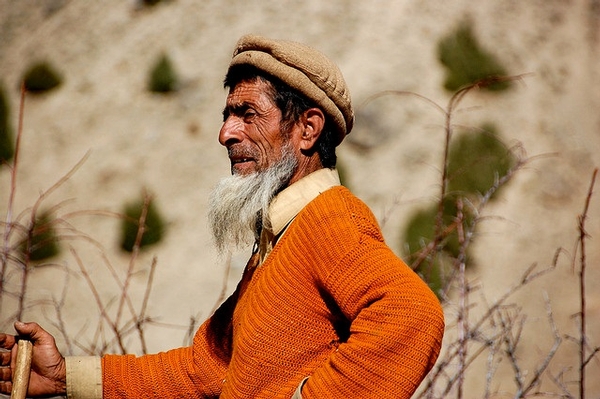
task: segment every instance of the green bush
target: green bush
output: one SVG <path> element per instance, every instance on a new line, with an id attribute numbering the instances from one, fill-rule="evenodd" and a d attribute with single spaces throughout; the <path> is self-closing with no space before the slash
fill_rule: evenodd
<path id="1" fill-rule="evenodd" d="M 163 54 L 158 60 L 150 72 L 148 84 L 148 88 L 151 92 L 162 93 L 168 93 L 176 90 L 178 83 L 178 79 L 173 66 L 168 56 Z"/>
<path id="2" fill-rule="evenodd" d="M 405 236 L 405 247 L 409 256 L 411 261 L 415 260 L 414 254 L 433 240 L 435 232 L 435 224 L 439 208 L 436 203 L 434 206 L 421 210 L 414 215 L 407 225 Z M 442 222 L 443 226 L 450 226 L 456 222 L 457 209 L 456 200 L 458 198 L 448 195 L 443 202 L 443 213 Z M 459 256 L 460 245 L 456 229 L 452 229 L 445 237 L 441 245 L 446 253 L 454 257 Z M 472 215 L 468 208 L 463 209 L 463 228 L 466 228 L 468 224 L 472 221 Z"/>
<path id="3" fill-rule="evenodd" d="M 26 90 L 33 93 L 40 93 L 52 90 L 59 86 L 62 82 L 62 78 L 48 62 L 40 62 L 31 66 L 25 73 L 23 79 L 24 85 Z"/>
<path id="4" fill-rule="evenodd" d="M 461 88 L 481 80 L 495 77 L 506 76 L 506 70 L 492 54 L 482 48 L 474 35 L 470 23 L 463 23 L 453 32 L 441 40 L 438 44 L 438 57 L 440 61 L 447 69 L 447 74 L 444 86 L 448 91 L 455 92 Z M 483 87 L 489 90 L 494 91 L 507 89 L 510 84 L 506 81 L 496 82 Z"/>
<path id="5" fill-rule="evenodd" d="M 44 212 L 40 216 L 36 218 L 33 226 L 29 233 L 28 238 L 25 238 L 21 246 L 21 251 L 23 258 L 27 258 L 32 261 L 41 261 L 58 255 L 60 251 L 54 225 L 54 218 L 52 214 L 48 212 Z"/>
<path id="6" fill-rule="evenodd" d="M 515 163 L 514 155 L 507 148 L 497 136 L 497 129 L 491 124 L 482 125 L 480 132 L 463 132 L 452 142 L 449 150 L 448 171 L 449 180 L 448 189 L 449 193 L 482 194 L 492 188 L 497 178 L 505 175 Z"/>
<path id="7" fill-rule="evenodd" d="M 11 160 L 14 156 L 14 151 L 15 151 L 13 139 L 13 132 L 10 123 L 10 118 L 9 105 L 4 88 L 0 84 L 0 165 Z"/>
<path id="8" fill-rule="evenodd" d="M 430 254 L 423 258 L 421 262 L 416 262 L 424 255 L 420 252 L 431 243 L 436 232 L 436 220 L 438 213 L 438 205 L 435 204 L 428 208 L 422 209 L 415 213 L 406 225 L 404 233 L 404 257 L 409 265 L 415 265 L 415 271 L 421 275 L 435 293 L 445 286 L 445 280 L 451 274 L 452 260 L 457 258 L 460 253 L 460 244 L 456 226 L 447 228 L 456 223 L 457 206 L 456 208 L 456 198 L 448 196 L 443 202 L 442 229 L 447 230 L 438 246 L 438 250 L 434 251 L 436 258 L 431 260 Z M 464 217 L 461 227 L 465 230 L 474 217 L 468 208 L 463 208 Z"/>
<path id="9" fill-rule="evenodd" d="M 139 227 L 139 221 L 146 202 L 142 199 L 126 205 L 124 211 L 125 218 L 123 220 L 121 228 L 121 248 L 128 252 L 132 252 L 137 238 Z M 140 248 L 157 243 L 162 239 L 165 231 L 165 224 L 154 202 L 150 201 L 148 205 L 143 234 L 140 243 Z"/>
<path id="10" fill-rule="evenodd" d="M 460 243 L 458 233 L 457 216 L 458 212 L 457 205 L 459 199 L 463 198 L 472 203 L 476 203 L 478 197 L 490 190 L 499 178 L 506 175 L 516 161 L 514 156 L 497 137 L 495 127 L 489 124 L 476 131 L 461 132 L 450 144 L 448 159 L 448 185 L 443 203 L 443 211 L 441 231 L 444 232 L 442 241 L 438 244 L 437 259 L 427 259 L 414 269 L 421 274 L 435 292 L 444 286 L 444 278 L 448 275 L 451 261 L 460 255 Z M 435 204 L 428 208 L 420 210 L 413 215 L 404 229 L 404 255 L 409 264 L 415 263 L 420 257 L 419 251 L 431 243 L 436 232 L 436 220 L 440 206 Z M 462 206 L 462 230 L 466 232 L 474 217 L 473 210 L 468 206 Z M 467 267 L 472 263 L 467 253 Z"/>

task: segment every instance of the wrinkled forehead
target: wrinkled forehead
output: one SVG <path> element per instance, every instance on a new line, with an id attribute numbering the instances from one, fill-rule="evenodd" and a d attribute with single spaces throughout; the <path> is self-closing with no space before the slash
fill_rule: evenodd
<path id="1" fill-rule="evenodd" d="M 268 81 L 257 79 L 250 80 L 245 80 L 238 82 L 230 88 L 226 100 L 226 107 L 238 107 L 244 105 L 265 107 L 268 106 L 275 106 L 273 87 Z"/>
<path id="2" fill-rule="evenodd" d="M 225 79 L 224 84 L 225 88 L 228 88 L 230 94 L 235 91 L 236 87 L 242 85 L 257 86 L 268 96 L 274 101 L 277 91 L 276 86 L 270 78 L 264 75 L 258 70 L 250 66 L 238 66 L 238 68 L 234 68 L 235 72 L 229 71 Z"/>

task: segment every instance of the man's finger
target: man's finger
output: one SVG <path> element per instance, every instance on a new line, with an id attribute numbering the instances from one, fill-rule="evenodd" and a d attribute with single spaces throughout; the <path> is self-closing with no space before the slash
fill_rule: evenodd
<path id="1" fill-rule="evenodd" d="M 11 381 L 12 379 L 12 373 L 11 368 L 7 367 L 0 367 L 0 382 L 4 382 Z"/>
<path id="2" fill-rule="evenodd" d="M 0 366 L 8 366 L 10 365 L 11 357 L 11 352 L 9 351 L 1 351 L 0 354 Z"/>
<path id="3" fill-rule="evenodd" d="M 11 350 L 14 345 L 16 341 L 14 336 L 12 335 L 0 333 L 0 348 Z"/>
<path id="4" fill-rule="evenodd" d="M 0 380 L 0 393 L 5 394 L 10 394 L 12 390 L 12 383 L 3 381 Z"/>

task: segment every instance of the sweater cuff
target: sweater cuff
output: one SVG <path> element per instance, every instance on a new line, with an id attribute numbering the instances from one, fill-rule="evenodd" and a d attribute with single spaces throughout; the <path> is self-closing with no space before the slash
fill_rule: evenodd
<path id="1" fill-rule="evenodd" d="M 294 393 L 294 394 L 291 399 L 302 399 L 302 395 L 301 394 L 302 388 L 307 380 L 308 380 L 308 377 L 304 378 L 299 385 Z"/>
<path id="2" fill-rule="evenodd" d="M 85 357 L 66 357 L 66 373 L 67 399 L 102 399 L 102 380 L 101 357 L 87 356 Z"/>

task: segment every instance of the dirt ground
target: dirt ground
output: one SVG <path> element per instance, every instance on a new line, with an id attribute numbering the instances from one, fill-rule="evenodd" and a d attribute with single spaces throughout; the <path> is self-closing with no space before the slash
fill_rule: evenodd
<path id="1" fill-rule="evenodd" d="M 103 298 L 118 298 L 119 288 L 106 269 L 107 262 L 124 274 L 131 258 L 118 250 L 118 219 L 73 211 L 90 210 L 120 212 L 124 204 L 139 197 L 144 189 L 152 193 L 169 226 L 165 240 L 141 254 L 136 261 L 131 291 L 137 305 L 141 302 L 153 257 L 158 261 L 148 311 L 158 322 L 146 329 L 149 351 L 165 350 L 183 344 L 191 316 L 197 323 L 207 317 L 219 299 L 225 278 L 227 292 L 232 291 L 247 254 L 233 254 L 230 271 L 214 251 L 206 224 L 206 207 L 209 190 L 229 171 L 225 153 L 216 140 L 225 95 L 221 82 L 236 41 L 243 34 L 251 32 L 308 43 L 327 53 L 340 65 L 350 87 L 357 112 L 356 127 L 337 153 L 349 187 L 373 209 L 381 222 L 387 242 L 400 254 L 402 249 L 402 228 L 412 213 L 435 200 L 438 192 L 444 115 L 414 97 L 387 96 L 367 102 L 373 95 L 389 89 L 415 92 L 444 107 L 451 95 L 443 90 L 444 70 L 435 56 L 438 41 L 462 21 L 469 19 L 481 43 L 505 64 L 511 74 L 524 76 L 520 83 L 502 95 L 476 91 L 467 97 L 456 115 L 456 124 L 474 126 L 489 120 L 497 125 L 506 144 L 522 147 L 532 159 L 485 212 L 490 218 L 477 233 L 474 256 L 478 265 L 473 275 L 488 302 L 502 295 L 531 264 L 550 265 L 558 248 L 563 248 L 556 270 L 514 297 L 528 318 L 520 356 L 531 361 L 529 373 L 553 343 L 546 314 L 546 295 L 563 338 L 577 335 L 576 315 L 579 309 L 576 251 L 577 217 L 581 214 L 594 168 L 600 167 L 600 73 L 600 5 L 597 0 L 539 1 L 395 1 L 351 2 L 344 0 L 294 2 L 282 1 L 255 2 L 171 0 L 145 10 L 134 1 L 0 0 L 0 80 L 9 95 L 13 127 L 17 127 L 18 83 L 26 67 L 37 60 L 49 60 L 64 76 L 64 84 L 52 93 L 27 97 L 15 205 L 16 214 L 34 205 L 41 194 L 84 159 L 74 174 L 45 200 L 42 209 L 59 204 L 58 214 L 68 216 L 72 227 L 94 239 L 72 239 L 73 252 L 65 248 L 55 267 L 33 269 L 29 280 L 31 297 L 59 300 L 66 291 L 62 311 L 68 333 L 79 338 L 81 347 L 58 339 L 64 350 L 79 354 L 92 340 L 99 315 L 89 287 L 79 273 L 64 274 L 63 269 L 78 270 L 75 253 L 79 255 Z M 594 196 L 588 213 L 587 298 L 590 346 L 600 346 L 600 208 L 600 196 Z M 168 54 L 182 82 L 174 95 L 152 95 L 145 89 L 149 69 L 161 54 Z M 565 338 L 553 370 L 556 375 L 577 360 L 577 345 Z M 37 320 L 57 332 L 55 310 L 36 304 L 26 312 L 26 318 Z M 11 178 L 6 167 L 0 169 L 0 212 L 5 215 Z M 589 381 L 589 397 L 600 396 L 600 381 Z M 495 385 L 499 393 L 513 390 L 510 380 Z M 591 363 L 590 374 L 599 374 L 600 359 Z M 127 343 L 132 350 L 140 351 L 134 336 Z M 541 388 L 557 392 L 557 385 L 547 384 Z M 478 376 L 470 382 L 477 393 Z M 571 369 L 566 379 L 576 378 Z"/>

